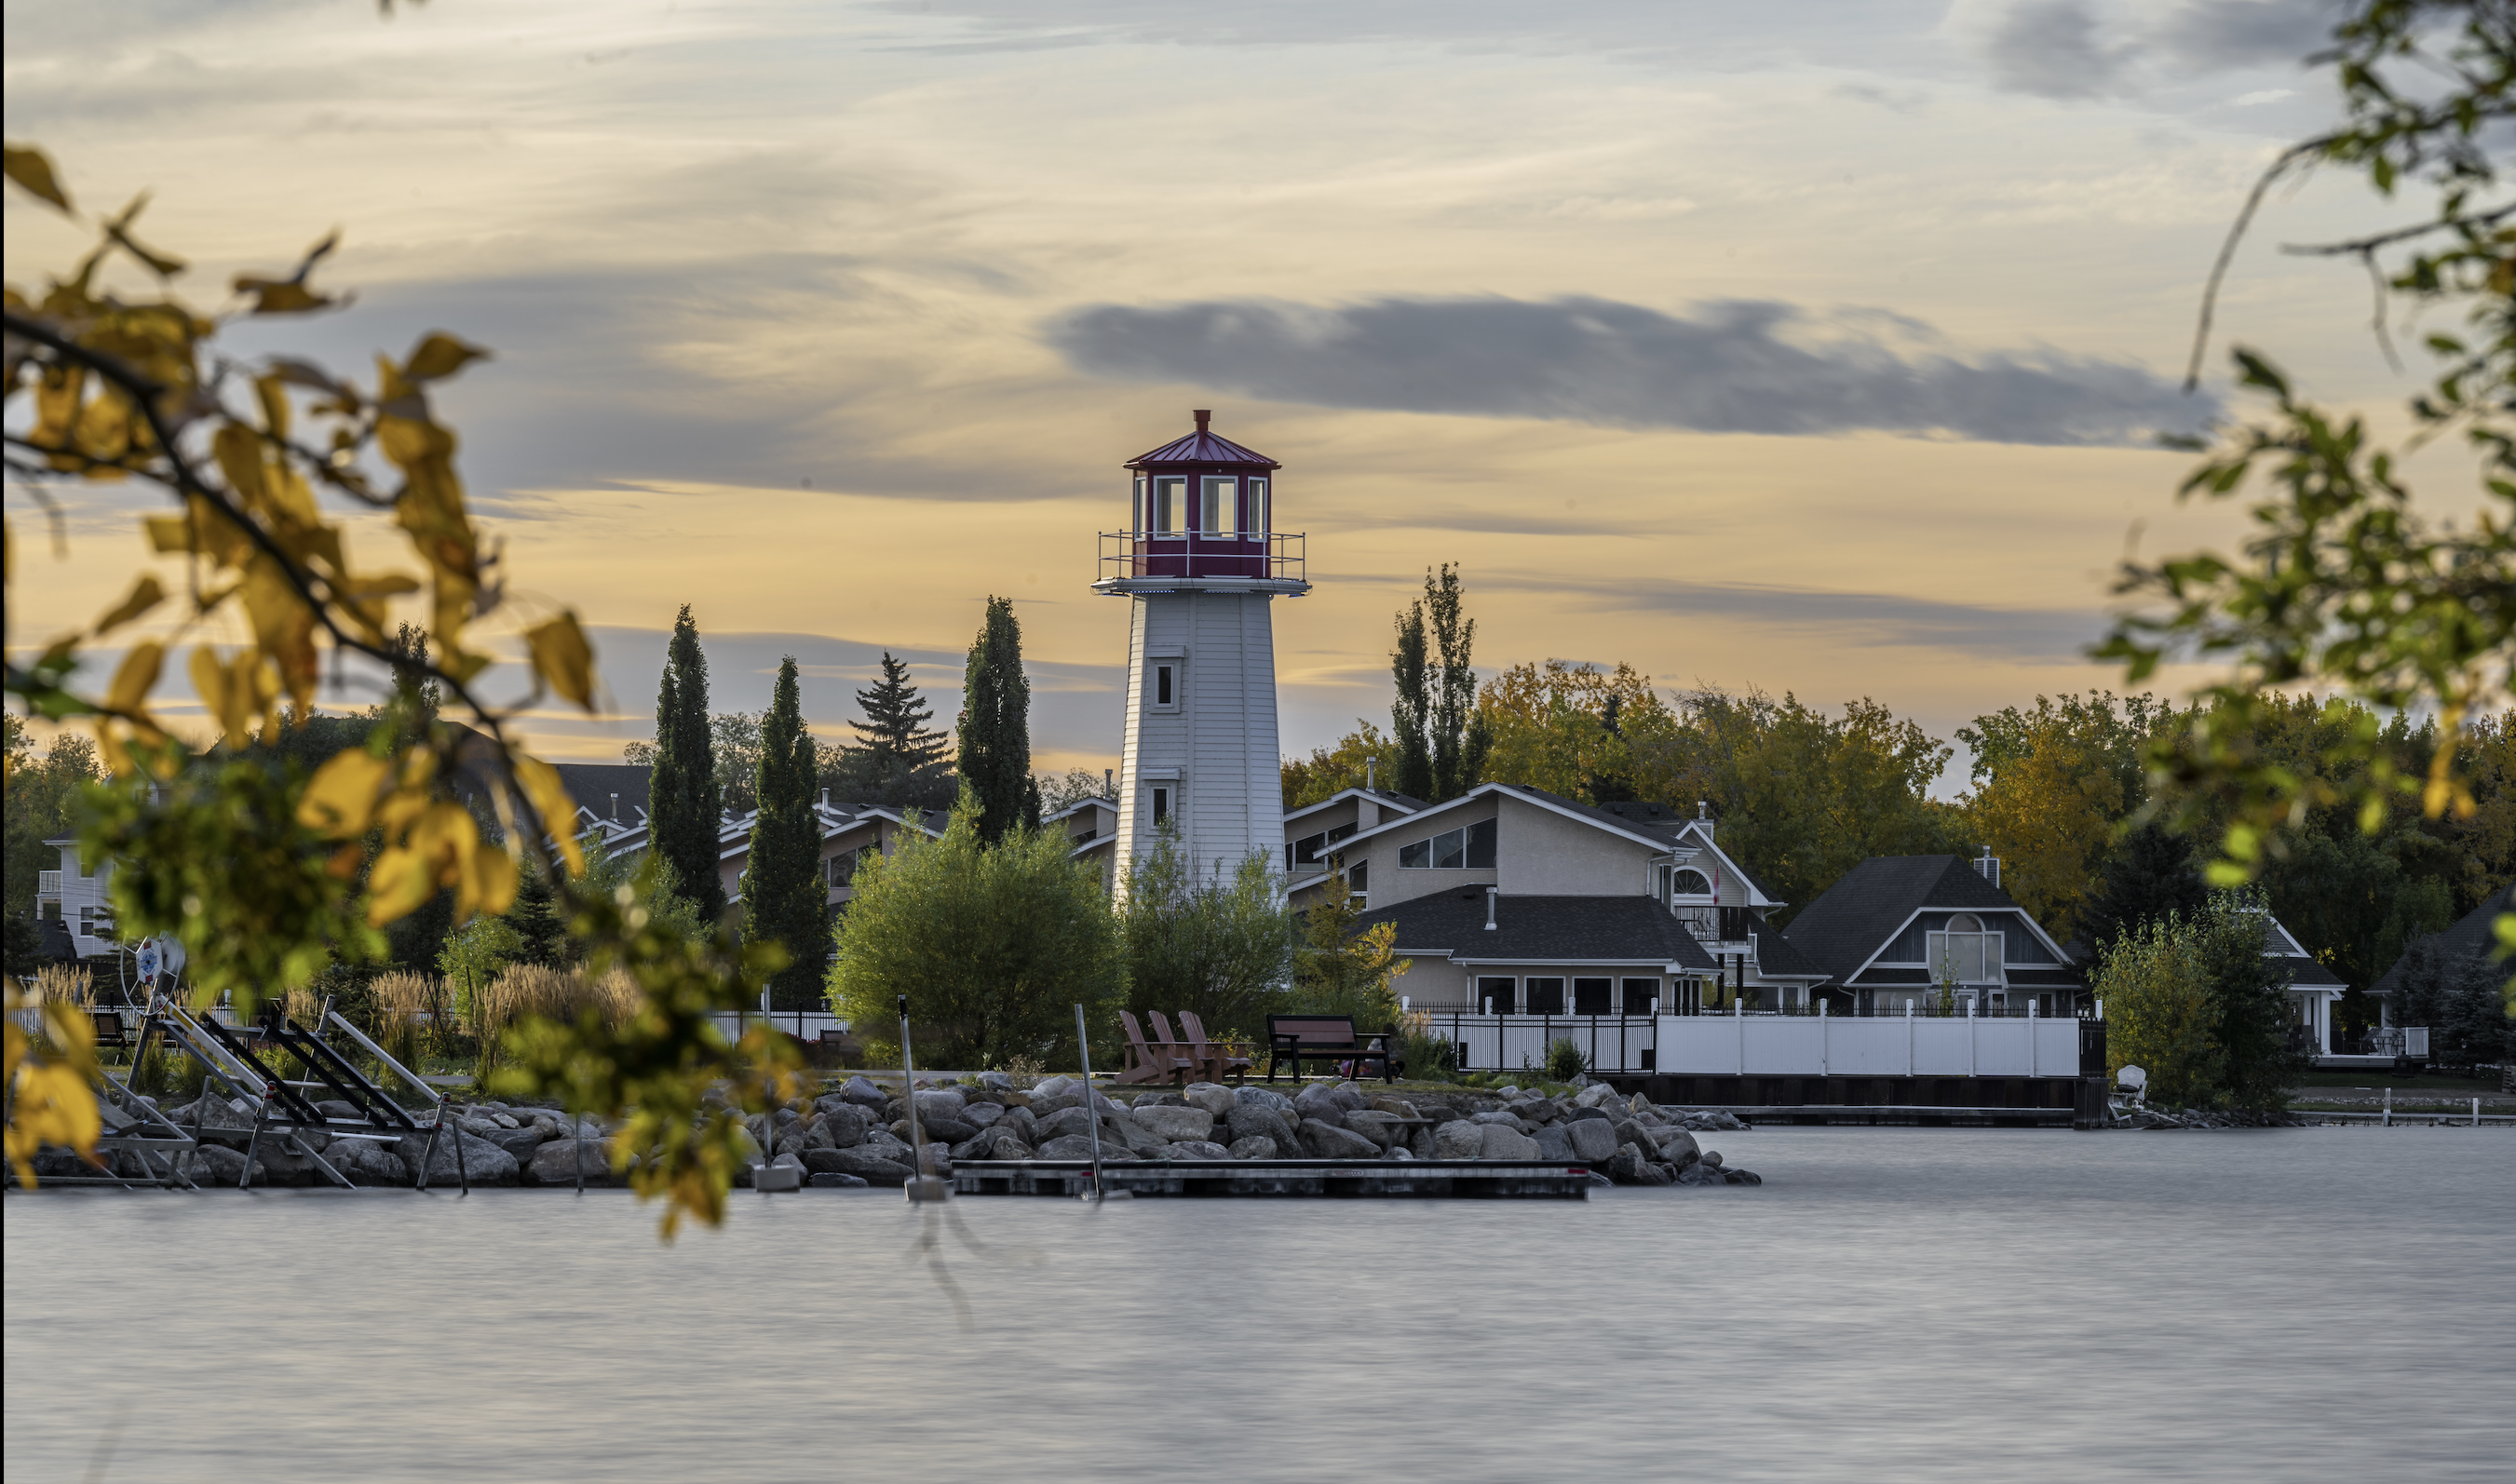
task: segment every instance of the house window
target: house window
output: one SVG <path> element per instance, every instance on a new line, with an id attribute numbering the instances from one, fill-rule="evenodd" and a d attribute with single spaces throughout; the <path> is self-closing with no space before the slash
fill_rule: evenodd
<path id="1" fill-rule="evenodd" d="M 1674 894 L 1681 897 L 1712 895 L 1712 886 L 1708 879 L 1700 872 L 1691 869 L 1680 869 L 1675 873 L 1672 889 Z"/>
<path id="2" fill-rule="evenodd" d="M 1159 707 L 1171 707 L 1176 705 L 1176 695 L 1175 667 L 1170 664 L 1156 664 L 1153 668 L 1153 704 Z"/>
<path id="3" fill-rule="evenodd" d="M 1232 478 L 1207 476 L 1201 480 L 1198 530 L 1210 535 L 1229 535 L 1235 533 L 1237 525 L 1236 480 Z"/>
<path id="4" fill-rule="evenodd" d="M 1529 1014 L 1564 1014 L 1564 979 L 1559 977 L 1531 977 L 1526 982 Z"/>
<path id="5" fill-rule="evenodd" d="M 1952 915 L 1946 929 L 1926 933 L 1926 961 L 1935 979 L 1968 985 L 1999 982 L 2004 956 L 2002 934 L 1985 930 L 1982 921 L 1970 913 Z"/>
<path id="6" fill-rule="evenodd" d="M 1315 864 L 1328 841 L 1324 832 L 1305 837 L 1293 843 L 1291 860 L 1293 864 Z"/>
<path id="7" fill-rule="evenodd" d="M 1573 1012 L 1577 1014 L 1600 1015 L 1612 1013 L 1612 998 L 1613 980 L 1603 977 L 1597 978 L 1573 978 Z"/>
<path id="8" fill-rule="evenodd" d="M 1481 977 L 1476 980 L 1478 1004 L 1483 1012 L 1500 1014 L 1516 1013 L 1516 980 L 1510 977 Z"/>
<path id="9" fill-rule="evenodd" d="M 1176 535 L 1183 533 L 1183 523 L 1188 516 L 1187 504 L 1188 480 L 1184 477 L 1158 477 L 1153 480 L 1153 530 L 1159 534 Z"/>
<path id="10" fill-rule="evenodd" d="M 1163 787 L 1154 787 L 1152 791 L 1152 802 L 1153 821 L 1157 827 L 1170 817 L 1170 790 Z"/>
<path id="11" fill-rule="evenodd" d="M 832 888 L 847 888 L 851 884 L 857 862 L 858 851 L 849 848 L 835 853 L 826 860 L 826 885 Z"/>
<path id="12" fill-rule="evenodd" d="M 1401 846 L 1398 862 L 1402 868 L 1468 869 L 1490 869 L 1495 860 L 1496 822 L 1489 819 Z"/>
<path id="13" fill-rule="evenodd" d="M 1622 1003 L 1622 1013 L 1629 1015 L 1649 1015 L 1656 1012 L 1656 1004 L 1660 994 L 1660 980 L 1655 977 L 1627 977 L 1621 981 Z"/>
<path id="14" fill-rule="evenodd" d="M 1264 540 L 1270 529 L 1268 505 L 1270 480 L 1262 477 L 1254 477 L 1246 480 L 1247 498 L 1247 515 L 1246 530 L 1251 540 Z"/>

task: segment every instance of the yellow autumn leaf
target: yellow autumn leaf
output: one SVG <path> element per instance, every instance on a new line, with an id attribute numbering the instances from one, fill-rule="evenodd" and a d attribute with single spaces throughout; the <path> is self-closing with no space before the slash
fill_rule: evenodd
<path id="1" fill-rule="evenodd" d="M 415 348 L 402 369 L 402 375 L 412 383 L 440 379 L 453 375 L 471 360 L 488 357 L 487 350 L 469 345 L 443 333 L 431 333 Z"/>
<path id="2" fill-rule="evenodd" d="M 121 603 L 99 620 L 92 632 L 99 638 L 148 611 L 165 598 L 164 589 L 153 575 L 144 574 L 135 583 L 130 593 Z"/>
<path id="3" fill-rule="evenodd" d="M 378 793 L 392 772 L 393 762 L 355 748 L 336 754 L 316 771 L 299 804 L 297 816 L 301 824 L 335 840 L 363 834 L 374 812 Z"/>
<path id="4" fill-rule="evenodd" d="M 534 669 L 561 695 L 587 710 L 593 710 L 593 657 L 589 643 L 572 611 L 564 613 L 528 631 L 525 636 Z"/>
<path id="5" fill-rule="evenodd" d="M 259 507 L 263 499 L 264 472 L 261 441 L 248 428 L 229 422 L 219 428 L 213 441 L 214 454 L 239 503 L 249 510 Z"/>
<path id="6" fill-rule="evenodd" d="M 511 754 L 515 778 L 540 817 L 544 828 L 556 841 L 571 876 L 583 874 L 583 855 L 575 838 L 575 806 L 554 766 L 517 751 Z"/>
<path id="7" fill-rule="evenodd" d="M 369 871 L 368 923 L 379 928 L 405 916 L 433 897 L 439 886 L 432 861 L 409 847 L 396 845 L 380 851 Z"/>
<path id="8" fill-rule="evenodd" d="M 158 679 L 163 657 L 163 645 L 156 641 L 147 641 L 134 647 L 119 668 L 109 688 L 105 704 L 107 710 L 129 713 L 139 713 Z"/>
<path id="9" fill-rule="evenodd" d="M 503 849 L 482 848 L 475 852 L 466 866 L 464 879 L 457 886 L 456 916 L 459 922 L 475 914 L 503 915 L 514 904 L 520 884 L 518 867 L 513 857 Z"/>
<path id="10" fill-rule="evenodd" d="M 43 199 L 66 214 L 74 214 L 74 208 L 64 188 L 59 184 L 56 171 L 49 157 L 38 146 L 10 144 L 5 146 L 5 171 L 7 178 L 39 198 Z"/>

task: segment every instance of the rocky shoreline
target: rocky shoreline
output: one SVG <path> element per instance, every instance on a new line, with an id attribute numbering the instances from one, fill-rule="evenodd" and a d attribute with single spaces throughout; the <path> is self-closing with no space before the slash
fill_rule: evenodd
<path id="1" fill-rule="evenodd" d="M 999 1072 L 917 1086 L 913 1091 L 930 1170 L 946 1175 L 956 1161 L 1089 1160 L 1096 1115 L 1103 1162 L 1308 1159 L 1544 1161 L 1585 1165 L 1608 1182 L 1640 1186 L 1755 1185 L 1762 1179 L 1698 1144 L 1697 1134 L 1746 1128 L 1729 1113 L 1657 1107 L 1639 1094 L 1622 1100 L 1604 1083 L 1555 1096 L 1514 1087 L 1394 1093 L 1363 1083 L 1311 1083 L 1289 1095 L 1264 1087 L 1204 1084 L 1119 1096 L 1084 1088 L 1078 1078 L 1052 1077 L 1026 1088 Z M 799 1108 L 747 1119 L 741 1185 L 750 1185 L 750 1163 L 796 1167 L 802 1183 L 819 1187 L 903 1185 L 915 1173 L 905 1100 L 861 1075 Z M 582 1165 L 585 1185 L 610 1185 L 612 1126 L 535 1106 L 481 1102 L 453 1104 L 428 1172 L 431 1186 L 456 1183 L 455 1139 L 460 1139 L 465 1176 L 476 1186 L 574 1187 Z M 233 1186 L 244 1174 L 251 1115 L 223 1096 L 208 1094 L 164 1111 L 189 1131 L 198 1117 L 202 1136 L 192 1175 L 199 1183 Z M 308 1133 L 300 1137 L 357 1185 L 410 1186 L 429 1138 L 425 1133 L 392 1139 Z M 328 1183 L 310 1160 L 265 1137 L 255 1155 L 250 1184 L 303 1186 Z M 38 1159 L 38 1175 L 91 1173 L 64 1151 L 49 1150 Z M 123 1152 L 115 1174 L 147 1179 L 135 1153 Z M 328 1116 L 356 1116 L 343 1104 L 321 1105 Z"/>

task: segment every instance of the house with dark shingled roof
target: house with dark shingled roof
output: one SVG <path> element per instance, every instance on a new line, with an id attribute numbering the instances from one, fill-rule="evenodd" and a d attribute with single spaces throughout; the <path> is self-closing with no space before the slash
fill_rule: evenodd
<path id="1" fill-rule="evenodd" d="M 1798 914 L 1785 931 L 1791 946 L 1827 976 L 1825 990 L 1836 1004 L 1857 1013 L 1893 1013 L 1949 1000 L 1981 1012 L 2073 1015 L 2088 992 L 2084 974 L 2048 931 L 1998 886 L 1996 858 L 1970 862 L 1958 855 L 1871 857 L 1859 864 Z"/>

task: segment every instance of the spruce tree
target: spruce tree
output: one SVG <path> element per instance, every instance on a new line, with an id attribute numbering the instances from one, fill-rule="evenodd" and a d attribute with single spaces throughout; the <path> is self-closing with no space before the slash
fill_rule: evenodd
<path id="1" fill-rule="evenodd" d="M 2192 858 L 2191 842 L 2150 822 L 2126 835 L 2107 864 L 2099 889 L 2080 911 L 2081 938 L 2100 957 L 2120 938 L 2176 914 L 2194 915 L 2208 901 L 2208 890 Z"/>
<path id="2" fill-rule="evenodd" d="M 682 606 L 676 623 L 659 690 L 655 745 L 650 783 L 650 837 L 653 847 L 672 870 L 679 894 L 697 904 L 706 923 L 717 923 L 728 905 L 719 870 L 722 799 L 715 770 L 706 666 L 689 605 Z"/>
<path id="3" fill-rule="evenodd" d="M 796 661 L 790 655 L 781 660 L 772 707 L 764 726 L 756 791 L 759 802 L 742 886 L 747 937 L 754 941 L 775 941 L 786 949 L 790 963 L 770 980 L 773 1009 L 803 1009 L 818 1004 L 828 953 L 827 889 L 820 865 L 821 828 L 814 805 L 817 784 L 816 744 L 802 722 Z"/>
<path id="4" fill-rule="evenodd" d="M 978 830 L 984 843 L 996 844 L 1018 828 L 1038 828 L 1039 794 L 1031 773 L 1027 722 L 1028 689 L 1022 662 L 1020 631 L 1010 599 L 990 597 L 983 629 L 968 652 L 964 708 L 959 724 L 958 768 L 962 784 L 981 808 Z"/>
<path id="5" fill-rule="evenodd" d="M 910 679 L 908 666 L 886 651 L 882 657 L 881 676 L 872 687 L 855 692 L 866 721 L 850 722 L 861 739 L 825 764 L 825 780 L 843 797 L 865 802 L 917 806 L 948 806 L 954 791 L 944 758 L 947 736 L 928 726 L 933 717 Z"/>

